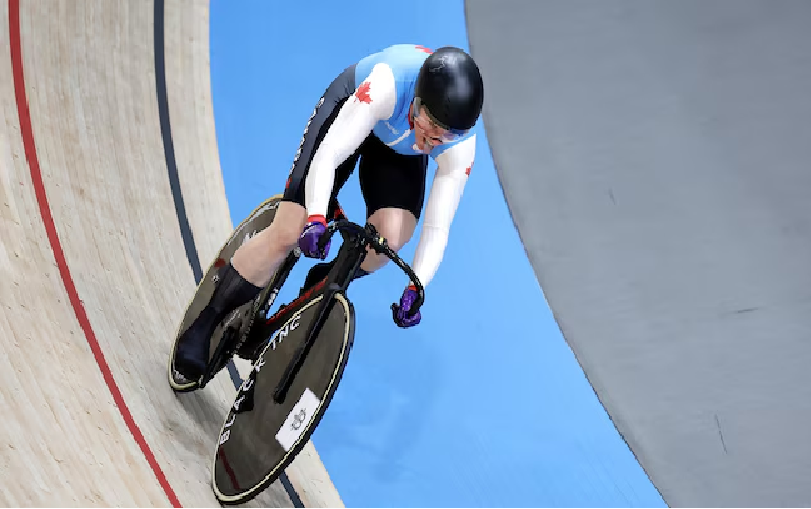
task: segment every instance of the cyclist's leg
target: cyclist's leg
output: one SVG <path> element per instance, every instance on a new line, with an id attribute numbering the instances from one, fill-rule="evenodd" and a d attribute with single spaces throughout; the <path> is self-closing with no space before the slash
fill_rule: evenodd
<path id="1" fill-rule="evenodd" d="M 304 184 L 311 160 L 343 103 L 355 90 L 353 65 L 348 68 L 331 83 L 318 103 L 308 123 L 291 169 L 282 201 L 271 225 L 244 244 L 220 271 L 220 277 L 210 300 L 200 314 L 179 339 L 175 362 L 176 369 L 186 378 L 195 379 L 202 374 L 208 359 L 209 340 L 217 325 L 230 312 L 253 299 L 269 281 L 275 271 L 296 243 L 306 221 L 304 205 Z M 344 184 L 336 178 L 336 187 Z"/>
<path id="2" fill-rule="evenodd" d="M 294 201 L 287 201 L 283 199 L 279 204 L 273 221 L 269 226 L 252 237 L 235 251 L 230 263 L 233 267 L 245 280 L 258 287 L 264 287 L 290 252 L 294 248 L 306 222 L 307 215 L 304 206 Z"/>
<path id="3" fill-rule="evenodd" d="M 420 216 L 424 201 L 426 175 L 428 160 L 428 155 L 407 156 L 397 153 L 375 138 L 359 164 L 359 177 L 361 188 L 367 207 L 367 219 L 386 239 L 391 249 L 397 252 L 411 239 Z M 367 273 L 375 272 L 389 261 L 387 256 L 369 251 L 360 268 Z"/>

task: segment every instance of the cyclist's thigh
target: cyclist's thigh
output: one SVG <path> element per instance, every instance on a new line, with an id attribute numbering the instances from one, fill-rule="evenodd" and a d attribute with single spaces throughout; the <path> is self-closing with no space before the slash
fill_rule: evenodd
<path id="1" fill-rule="evenodd" d="M 416 228 L 417 220 L 411 211 L 401 208 L 385 207 L 387 208 L 380 208 L 368 217 L 368 222 L 375 226 L 376 230 L 386 239 L 389 246 L 396 252 L 400 250 L 412 237 Z"/>
<path id="2" fill-rule="evenodd" d="M 367 217 L 371 217 L 377 211 L 384 208 L 395 208 L 409 211 L 418 221 L 423 207 L 426 183 L 425 183 L 428 160 L 428 155 L 400 155 L 384 144 L 372 134 L 365 142 L 359 166 L 359 179 L 362 193 L 367 206 Z"/>
<path id="3" fill-rule="evenodd" d="M 298 238 L 305 225 L 307 216 L 305 207 L 295 202 L 281 200 L 270 227 L 261 233 L 262 236 L 271 238 L 275 241 L 279 241 L 285 244 L 293 244 Z"/>
<path id="4" fill-rule="evenodd" d="M 348 68 L 331 83 L 318 103 L 307 125 L 287 180 L 282 200 L 305 206 L 305 182 L 311 162 L 327 132 L 337 116 L 344 103 L 355 92 L 354 79 L 354 65 Z M 331 198 L 335 197 L 351 174 L 359 156 L 360 148 L 337 167 Z"/>

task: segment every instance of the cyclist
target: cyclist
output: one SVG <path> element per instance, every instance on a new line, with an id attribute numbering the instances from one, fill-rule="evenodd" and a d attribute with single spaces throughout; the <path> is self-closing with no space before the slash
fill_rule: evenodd
<path id="1" fill-rule="evenodd" d="M 291 250 L 298 246 L 306 257 L 326 259 L 330 243 L 319 253 L 318 240 L 325 232 L 331 202 L 358 164 L 360 185 L 367 209 L 367 218 L 396 252 L 411 239 L 423 208 L 428 157 L 435 159 L 437 168 L 425 209 L 425 219 L 412 267 L 423 286 L 427 286 L 438 267 L 446 247 L 450 226 L 474 161 L 476 136 L 469 132 L 479 118 L 483 103 L 483 81 L 475 61 L 460 48 L 444 47 L 433 51 L 419 45 L 399 44 L 370 55 L 345 69 L 328 87 L 311 115 L 294 159 L 284 193 L 272 224 L 242 245 L 222 268 L 210 301 L 179 341 L 174 368 L 189 381 L 200 377 L 208 360 L 209 338 L 220 321 L 233 310 L 256 297 Z M 419 324 L 422 315 L 407 316 L 417 293 L 412 281 L 404 288 L 395 322 L 400 328 Z M 370 251 L 354 278 L 365 276 L 383 266 L 389 259 Z M 320 262 L 312 267 L 305 280 L 303 290 L 325 277 L 333 264 Z"/>

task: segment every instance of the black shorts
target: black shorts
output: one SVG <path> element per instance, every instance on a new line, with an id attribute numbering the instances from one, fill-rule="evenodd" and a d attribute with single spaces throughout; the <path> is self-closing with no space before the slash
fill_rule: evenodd
<path id="1" fill-rule="evenodd" d="M 351 175 L 359 160 L 359 182 L 367 209 L 367 218 L 381 208 L 391 207 L 409 210 L 418 220 L 423 206 L 428 155 L 402 155 L 391 149 L 371 132 L 354 153 L 337 167 L 331 196 L 328 217 L 334 212 L 334 204 L 338 193 Z M 348 68 L 331 83 L 316 107 L 307 126 L 287 182 L 283 199 L 305 206 L 305 182 L 312 159 L 320 143 L 335 119 L 342 105 L 355 92 L 354 65 Z"/>

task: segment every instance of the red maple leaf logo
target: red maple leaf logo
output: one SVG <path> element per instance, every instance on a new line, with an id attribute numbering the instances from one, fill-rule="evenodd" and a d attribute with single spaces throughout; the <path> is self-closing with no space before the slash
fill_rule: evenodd
<path id="1" fill-rule="evenodd" d="M 416 45 L 415 48 L 429 54 L 434 52 L 432 50 L 422 45 Z"/>
<path id="2" fill-rule="evenodd" d="M 360 101 L 368 104 L 371 103 L 371 98 L 369 92 L 370 88 L 370 84 L 368 81 L 364 81 L 357 89 L 355 93 L 355 97 Z"/>

